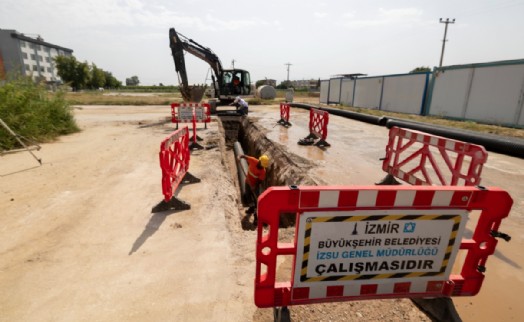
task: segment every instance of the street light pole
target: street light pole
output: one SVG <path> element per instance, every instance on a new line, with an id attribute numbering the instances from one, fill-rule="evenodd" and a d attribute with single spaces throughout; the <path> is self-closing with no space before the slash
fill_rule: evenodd
<path id="1" fill-rule="evenodd" d="M 451 22 L 449 19 L 450 18 L 446 18 L 445 22 L 441 17 L 439 23 L 444 23 L 445 25 L 445 29 L 443 41 L 441 54 L 439 68 L 442 67 L 444 53 L 445 47 L 446 38 L 448 26 L 449 23 L 453 24 L 455 23 L 455 19 L 453 18 Z"/>

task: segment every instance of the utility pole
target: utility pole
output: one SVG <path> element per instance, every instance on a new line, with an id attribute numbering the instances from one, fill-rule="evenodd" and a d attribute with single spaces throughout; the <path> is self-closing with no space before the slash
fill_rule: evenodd
<path id="1" fill-rule="evenodd" d="M 290 66 L 293 64 L 289 63 L 284 64 L 287 66 L 287 81 L 289 84 L 289 74 Z"/>
<path id="2" fill-rule="evenodd" d="M 446 38 L 448 26 L 449 23 L 453 24 L 455 23 L 455 19 L 453 18 L 451 22 L 449 19 L 450 18 L 446 18 L 445 22 L 441 17 L 439 23 L 444 23 L 445 25 L 445 29 L 443 41 L 442 48 L 441 56 L 440 61 L 439 68 L 442 67 L 444 53 L 445 47 Z"/>
<path id="3" fill-rule="evenodd" d="M 233 59 L 231 63 L 232 65 L 233 70 L 235 67 L 234 68 L 235 59 Z"/>

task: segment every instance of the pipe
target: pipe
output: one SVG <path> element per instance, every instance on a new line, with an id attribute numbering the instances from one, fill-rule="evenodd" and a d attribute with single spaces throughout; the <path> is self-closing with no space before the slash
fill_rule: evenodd
<path id="1" fill-rule="evenodd" d="M 343 110 L 298 103 L 293 103 L 289 106 L 308 109 L 315 108 L 327 111 L 331 114 L 354 119 L 372 124 L 384 126 L 390 128 L 394 126 L 416 130 L 440 136 L 484 146 L 486 150 L 520 158 L 524 158 L 524 140 L 516 138 L 506 137 L 486 134 L 453 128 L 444 127 L 426 123 L 403 120 L 385 117 L 379 117 Z"/>
<path id="2" fill-rule="evenodd" d="M 243 155 L 244 155 L 244 152 L 240 143 L 240 142 L 236 141 L 234 144 L 234 150 L 236 163 L 237 167 L 237 171 L 241 193 L 242 198 L 245 194 L 245 184 L 244 184 L 247 171 L 248 171 L 248 165 L 246 160 L 242 158 L 239 162 L 238 160 L 238 156 Z"/>
<path id="3" fill-rule="evenodd" d="M 326 111 L 331 114 L 353 119 L 364 122 L 376 125 L 385 125 L 386 121 L 385 117 L 381 117 L 365 114 L 344 110 L 326 107 L 321 107 L 307 104 L 295 103 L 291 103 L 290 106 L 295 107 L 303 108 L 307 109 L 314 108 Z"/>

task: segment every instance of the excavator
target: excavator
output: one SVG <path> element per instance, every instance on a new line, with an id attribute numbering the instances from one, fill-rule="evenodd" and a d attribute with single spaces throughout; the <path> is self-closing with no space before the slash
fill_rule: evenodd
<path id="1" fill-rule="evenodd" d="M 177 32 L 174 28 L 170 28 L 169 32 L 170 46 L 175 66 L 179 81 L 180 90 L 184 101 L 200 102 L 204 94 L 205 86 L 189 86 L 184 56 L 184 51 L 188 52 L 209 64 L 212 70 L 212 91 L 210 103 L 215 104 L 224 105 L 233 101 L 235 97 L 239 96 L 243 97 L 252 95 L 253 90 L 251 84 L 250 75 L 248 71 L 240 69 L 223 69 L 220 59 L 210 48 L 205 47 Z"/>

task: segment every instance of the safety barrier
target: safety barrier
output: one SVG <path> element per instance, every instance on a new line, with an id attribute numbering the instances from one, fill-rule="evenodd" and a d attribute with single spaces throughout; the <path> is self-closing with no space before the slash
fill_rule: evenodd
<path id="1" fill-rule="evenodd" d="M 389 132 L 389 139 L 386 149 L 386 156 L 383 161 L 382 169 L 389 174 L 380 184 L 393 183 L 395 177 L 413 185 L 459 185 L 472 186 L 480 184 L 482 168 L 487 159 L 487 152 L 482 146 L 454 140 L 417 131 L 396 127 L 392 127 Z"/>
<path id="2" fill-rule="evenodd" d="M 327 126 L 329 122 L 329 114 L 327 111 L 323 111 L 319 109 L 314 108 L 310 108 L 310 113 L 309 128 L 310 134 L 303 139 L 299 140 L 298 144 L 303 145 L 309 145 L 314 144 L 319 147 L 330 147 L 330 143 L 326 142 L 328 130 L 327 132 Z M 319 137 L 320 139 L 318 142 L 314 143 L 314 140 L 318 139 Z"/>
<path id="3" fill-rule="evenodd" d="M 277 123 L 286 127 L 288 127 L 292 125 L 289 121 L 290 113 L 290 104 L 288 103 L 280 103 L 280 119 Z"/>
<path id="4" fill-rule="evenodd" d="M 192 123 L 193 129 L 193 134 L 191 138 L 192 143 L 189 145 L 190 150 L 197 149 L 203 149 L 203 147 L 196 142 L 202 140 L 196 133 L 196 124 L 197 122 L 206 124 L 204 125 L 207 130 L 207 125 L 211 120 L 211 111 L 210 104 L 204 103 L 172 103 L 171 105 L 172 123 L 176 123 L 176 129 L 178 129 L 179 123 Z"/>
<path id="5" fill-rule="evenodd" d="M 478 293 L 483 283 L 487 258 L 494 253 L 498 237 L 508 236 L 498 231 L 502 219 L 508 216 L 513 202 L 508 193 L 498 188 L 415 186 L 299 187 L 270 187 L 258 199 L 259 215 L 257 233 L 255 290 L 254 295 L 256 305 L 261 308 L 325 302 L 389 298 L 471 296 Z M 290 213 L 296 213 L 296 232 L 292 242 L 282 243 L 279 234 L 279 217 Z M 277 262 L 282 264 L 282 255 L 294 263 L 290 279 L 282 281 L 282 271 L 277 283 Z M 466 222 L 472 211 L 481 211 L 471 239 L 464 238 L 463 233 Z M 466 253 L 463 264 L 458 275 L 452 268 L 459 249 Z"/>
<path id="6" fill-rule="evenodd" d="M 201 181 L 188 172 L 190 160 L 189 141 L 189 131 L 187 126 L 173 132 L 161 142 L 159 155 L 160 167 L 162 171 L 162 192 L 164 196 L 164 200 L 154 207 L 151 212 L 157 212 L 171 209 L 180 210 L 185 210 L 190 209 L 190 205 L 176 198 L 174 194 L 177 190 L 180 183 L 196 183 Z"/>

